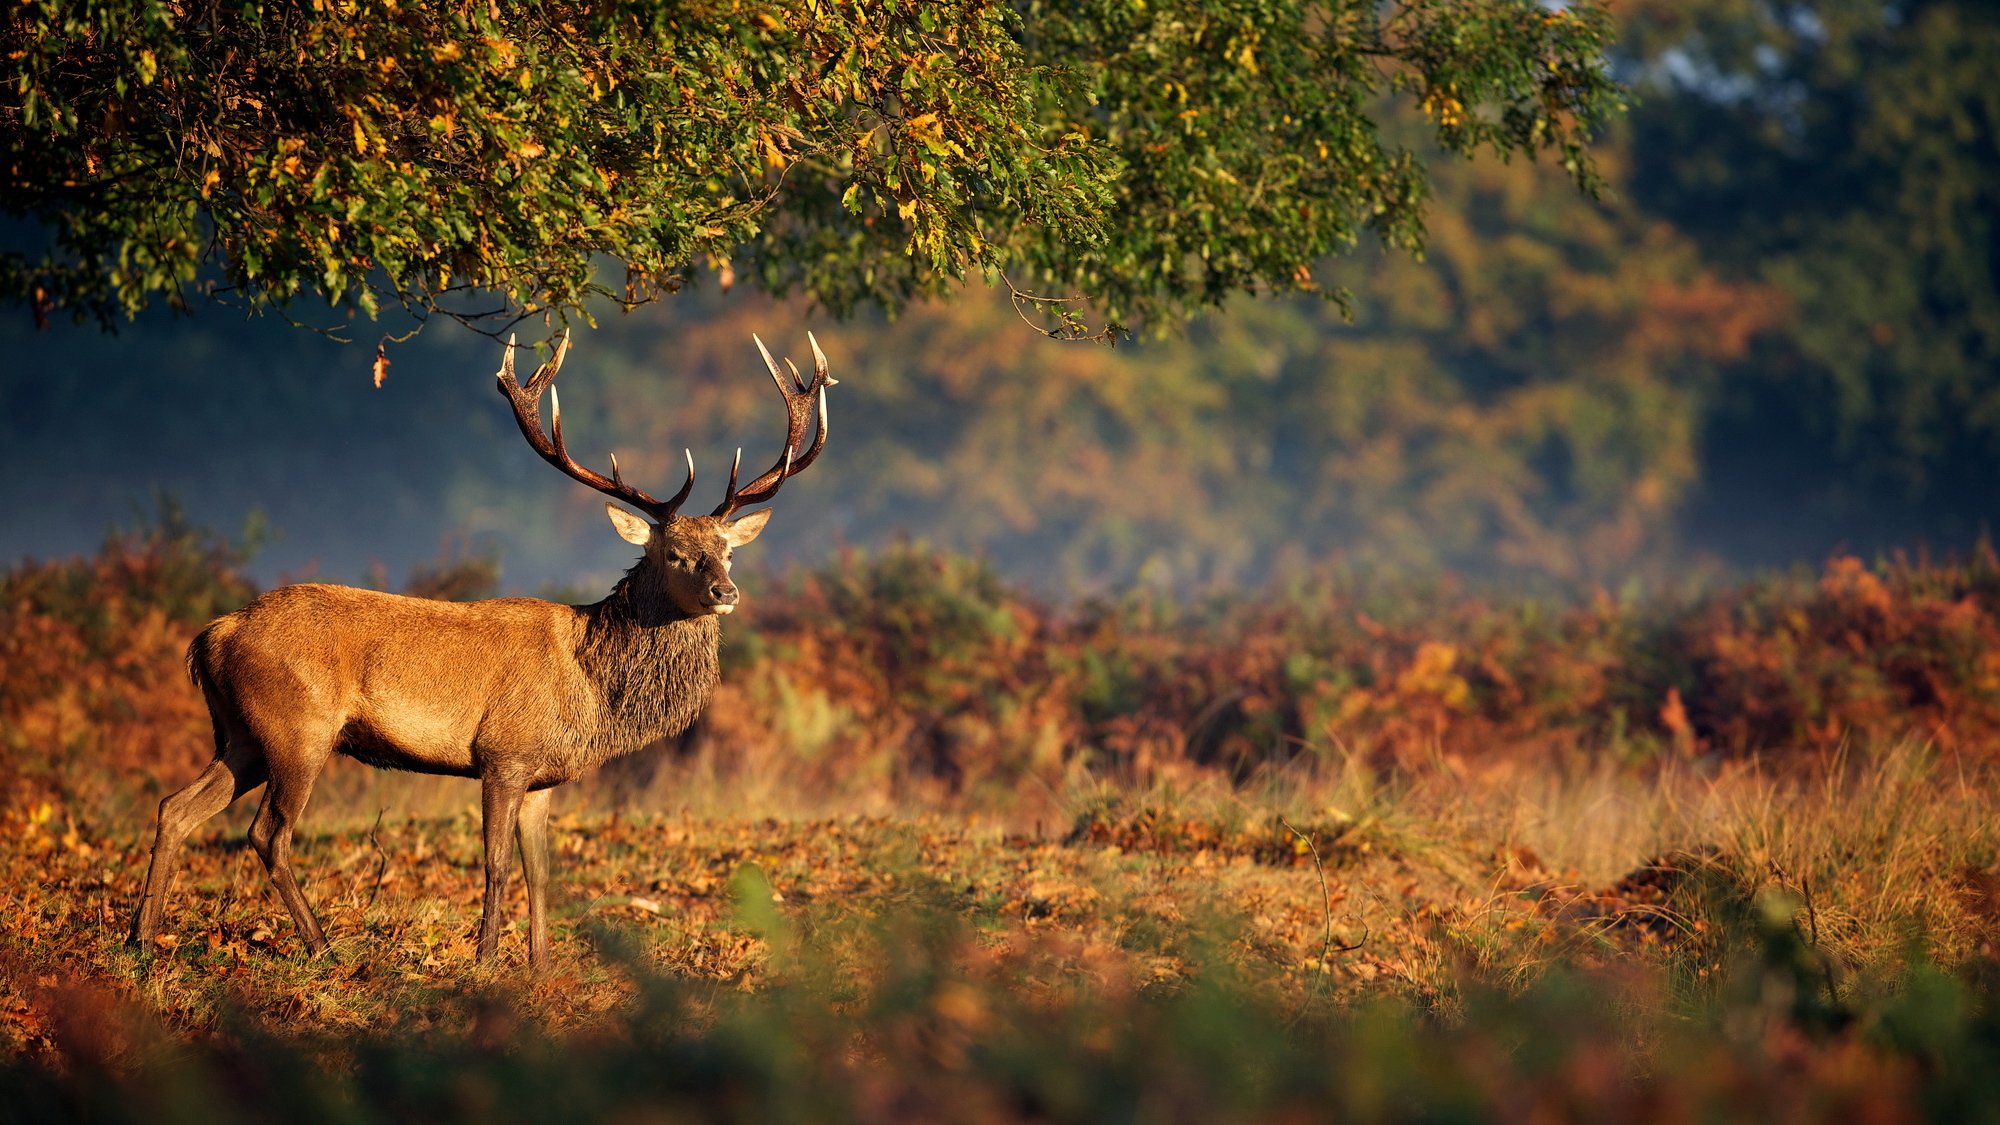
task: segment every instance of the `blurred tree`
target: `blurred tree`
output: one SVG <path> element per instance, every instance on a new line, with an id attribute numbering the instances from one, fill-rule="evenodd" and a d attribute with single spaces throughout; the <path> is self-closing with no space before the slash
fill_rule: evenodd
<path id="1" fill-rule="evenodd" d="M 1693 237 L 1720 270 L 1781 289 L 1796 314 L 1724 382 L 1711 412 L 1712 471 L 1700 518 L 1741 552 L 1782 558 L 1787 544 L 1760 545 L 1761 529 L 1793 517 L 1852 527 L 1851 547 L 1918 538 L 1967 543 L 1992 516 L 1992 472 L 2000 447 L 2000 135 L 2000 8 L 1970 0 L 1647 0 L 1626 20 L 1620 44 L 1645 95 L 1633 120 L 1638 164 L 1628 189 L 1635 200 Z"/>
<path id="2" fill-rule="evenodd" d="M 34 0 L 11 7 L 0 28 L 9 92 L 0 111 L 6 158 L 0 208 L 18 220 L 0 259 L 0 294 L 37 311 L 101 318 L 223 293 L 258 309 L 316 294 L 339 310 L 461 317 L 578 316 L 593 295 L 631 304 L 674 289 L 702 264 L 781 293 L 800 291 L 836 311 L 949 293 L 970 269 L 1004 278 L 1057 335 L 1180 315 L 1245 290 L 1314 288 L 1313 268 L 1369 231 L 1392 247 L 1420 246 L 1427 173 L 1409 147 L 1385 142 L 1377 122 L 1393 91 L 1410 96 L 1443 152 L 1553 153 L 1579 183 L 1596 182 L 1583 144 L 1619 100 L 1602 58 L 1610 21 L 1596 0 L 1549 6 L 1529 0 L 1224 0 L 917 3 L 582 0 L 532 5 L 140 0 Z M 1086 327 L 1074 303 L 1027 294 L 1086 295 L 1103 320 Z M 606 282 L 598 267 L 616 262 L 624 278 Z"/>
<path id="3" fill-rule="evenodd" d="M 917 306 L 891 326 L 864 320 L 821 332 L 843 365 L 842 458 L 798 485 L 852 542 L 873 543 L 911 526 L 936 545 L 982 551 L 1010 573 L 1053 589 L 1110 589 L 1144 579 L 1184 586 L 1256 582 L 1270 573 L 1336 557 L 1369 567 L 1608 582 L 1637 572 L 1667 577 L 1685 568 L 1675 520 L 1701 476 L 1700 421 L 1723 366 L 1740 360 L 1789 316 L 1789 303 L 1772 285 L 1719 278 L 1690 239 L 1624 201 L 1589 202 L 1561 189 L 1561 173 L 1543 163 L 1478 161 L 1440 164 L 1426 261 L 1386 251 L 1357 255 L 1328 274 L 1357 291 L 1353 321 L 1319 299 L 1239 300 L 1182 336 L 1121 349 L 1022 349 L 1004 297 Z M 605 400 L 576 407 L 637 477 L 668 479 L 691 434 L 719 448 L 773 441 L 768 384 L 714 373 L 746 368 L 745 334 L 781 315 L 743 301 L 680 299 L 669 316 L 625 320 L 600 335 L 606 349 L 594 362 Z M 1599 152 L 1613 183 L 1629 175 L 1629 156 L 1615 136 Z M 770 535 L 777 557 L 815 548 L 786 542 L 798 522 L 778 519 Z"/>

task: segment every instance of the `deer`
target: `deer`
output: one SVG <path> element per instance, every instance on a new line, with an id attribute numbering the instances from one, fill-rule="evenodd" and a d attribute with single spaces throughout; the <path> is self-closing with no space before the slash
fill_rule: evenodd
<path id="1" fill-rule="evenodd" d="M 837 383 L 816 340 L 808 333 L 816 368 L 808 380 L 789 359 L 783 372 L 759 337 L 752 337 L 786 405 L 785 451 L 770 470 L 738 487 L 739 449 L 721 503 L 706 515 L 679 514 L 695 483 L 694 454 L 686 452 L 687 481 L 664 502 L 625 482 L 613 453 L 608 477 L 575 462 L 566 448 L 555 381 L 570 346 L 566 332 L 526 384 L 517 381 L 511 337 L 496 378 L 527 444 L 549 465 L 601 494 L 615 533 L 644 553 L 602 601 L 578 607 L 525 597 L 451 603 L 328 584 L 283 585 L 205 626 L 187 649 L 187 672 L 204 697 L 213 727 L 214 759 L 195 780 L 161 801 L 150 863 L 128 941 L 146 950 L 155 942 L 182 848 L 194 829 L 261 784 L 265 791 L 247 834 L 312 958 L 330 955 L 330 944 L 299 886 L 291 860 L 293 834 L 320 774 L 335 753 L 377 768 L 473 778 L 480 782 L 485 883 L 476 962 L 496 958 L 516 840 L 527 887 L 530 967 L 538 970 L 548 959 L 546 911 L 550 855 L 549 820 L 552 791 L 603 762 L 684 731 L 708 705 L 719 682 L 720 620 L 742 604 L 730 574 L 733 550 L 757 539 L 772 510 L 737 511 L 772 499 L 783 484 L 815 462 L 827 438 L 826 388 Z M 544 431 L 539 408 L 547 391 L 551 423 Z"/>

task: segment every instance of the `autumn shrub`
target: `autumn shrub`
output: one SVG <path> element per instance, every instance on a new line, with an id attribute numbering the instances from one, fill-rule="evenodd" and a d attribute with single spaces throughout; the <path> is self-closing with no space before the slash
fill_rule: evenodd
<path id="1" fill-rule="evenodd" d="M 1911 738 L 1980 756 L 2000 742 L 2000 563 L 1988 549 L 1955 563 L 1834 559 L 1818 574 L 1777 574 L 1695 597 L 1534 596 L 1477 591 L 1447 578 L 1407 581 L 1330 570 L 1253 594 L 1180 600 L 1151 592 L 1061 607 L 1025 593 L 979 560 L 904 545 L 774 579 L 727 634 L 724 684 L 702 725 L 661 769 L 668 783 L 614 789 L 690 801 L 705 792 L 690 776 L 764 800 L 975 807 L 1056 815 L 1063 794 L 1097 783 L 1142 787 L 1215 778 L 1239 785 L 1274 770 L 1320 772 L 1357 757 L 1387 772 L 1565 755 L 1609 756 L 1620 761 L 1790 759 Z M 184 680 L 181 652 L 198 624 L 254 592 L 240 573 L 244 549 L 171 520 L 112 539 L 91 559 L 21 564 L 0 578 L 6 647 L 0 690 L 6 770 L 75 808 L 189 777 L 211 750 L 199 696 Z M 415 591 L 462 598 L 492 589 L 494 561 L 460 552 L 413 576 Z"/>
<path id="2" fill-rule="evenodd" d="M 1899 557 L 1871 567 L 1851 557 L 1833 559 L 1816 579 L 1795 575 L 1770 578 L 1712 597 L 1684 617 L 1665 640 L 1665 647 L 1683 653 L 1694 671 L 1689 720 L 1708 744 L 1726 750 L 1770 750 L 1802 745 L 1832 746 L 1850 735 L 1901 729 L 1915 732 L 1949 746 L 1989 744 L 2000 727 L 2000 559 L 1986 546 L 1957 566 L 1922 565 Z"/>
<path id="3" fill-rule="evenodd" d="M 816 738 L 826 781 L 861 776 L 899 792 L 956 800 L 998 778 L 1002 795 L 1070 785 L 1080 774 L 1138 786 L 1205 775 L 1243 781 L 1271 768 L 1315 768 L 1357 752 L 1383 769 L 1523 756 L 1605 753 L 1624 761 L 1806 758 L 1855 741 L 1884 745 L 1908 736 L 1977 752 L 2000 734 L 2000 567 L 1989 550 L 1950 565 L 1834 558 L 1816 578 L 1775 575 L 1693 598 L 1613 598 L 1601 592 L 1571 599 L 1475 593 L 1449 580 L 1402 582 L 1329 572 L 1273 593 L 1164 606 L 1156 596 L 1054 608 L 1011 588 L 978 564 L 901 548 L 878 557 L 850 555 L 759 607 L 738 668 L 759 688 L 751 706 L 734 709 L 717 751 L 783 759 L 769 705 L 781 702 L 780 682 L 836 700 L 851 727 Z"/>
<path id="4" fill-rule="evenodd" d="M 257 591 L 241 571 L 255 545 L 254 529 L 235 542 L 190 525 L 171 501 L 163 501 L 153 521 L 137 529 L 112 533 L 93 557 L 20 564 L 0 575 L 0 775 L 17 801 L 53 799 L 63 809 L 83 810 L 109 797 L 154 789 L 153 777 L 190 775 L 211 750 L 205 706 L 185 677 L 184 648 L 203 621 L 241 605 Z"/>
<path id="5" fill-rule="evenodd" d="M 782 590 L 760 596 L 755 629 L 726 646 L 725 681 L 745 682 L 751 707 L 715 709 L 731 727 L 725 739 L 768 743 L 767 724 L 788 721 L 769 714 L 772 706 L 807 691 L 854 716 L 855 725 L 836 758 L 890 751 L 889 763 L 864 775 L 893 784 L 955 792 L 977 787 L 996 773 L 1014 776 L 1040 739 L 1038 732 L 1067 695 L 1048 693 L 1045 657 L 1048 612 L 1002 580 L 980 559 L 941 554 L 906 543 L 870 557 L 851 551 L 829 566 L 793 577 Z M 828 759 L 827 765 L 851 775 L 854 762 Z"/>

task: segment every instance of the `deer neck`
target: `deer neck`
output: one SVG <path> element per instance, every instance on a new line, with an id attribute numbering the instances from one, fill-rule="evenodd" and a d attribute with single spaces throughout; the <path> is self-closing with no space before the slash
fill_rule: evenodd
<path id="1" fill-rule="evenodd" d="M 602 710 L 596 748 L 603 759 L 626 753 L 685 730 L 709 703 L 719 678 L 719 618 L 713 615 L 689 616 L 673 608 L 651 569 L 642 560 L 602 602 L 584 608 L 586 625 L 577 656 L 582 672 L 597 687 Z"/>

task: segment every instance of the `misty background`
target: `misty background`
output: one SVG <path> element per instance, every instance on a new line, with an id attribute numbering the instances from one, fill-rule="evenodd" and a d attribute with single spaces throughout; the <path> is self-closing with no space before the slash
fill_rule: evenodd
<path id="1" fill-rule="evenodd" d="M 1898 549 L 1960 552 L 1992 529 L 2000 470 L 2000 103 L 2000 38 L 1976 6 L 1949 3 L 1753 5 L 1707 0 L 1629 9 L 1620 68 L 1640 100 L 1600 150 L 1612 195 L 1581 199 L 1558 168 L 1438 159 L 1425 261 L 1363 248 L 1318 275 L 1355 293 L 1353 321 L 1313 298 L 1234 301 L 1175 336 L 1111 348 L 1041 339 L 996 291 L 972 284 L 955 303 L 838 323 L 803 305 L 703 282 L 664 302 L 579 330 L 561 384 L 571 451 L 600 470 L 615 449 L 629 479 L 657 494 L 678 487 L 682 446 L 692 447 L 700 473 L 691 512 L 713 505 L 737 445 L 754 472 L 778 457 L 783 417 L 749 336 L 803 362 L 814 330 L 839 377 L 826 455 L 782 492 L 759 559 L 778 568 L 905 537 L 989 557 L 1008 574 L 1051 594 L 1237 586 L 1326 565 L 1543 584 L 1655 582 Z M 370 380 L 376 339 L 396 325 L 339 324 L 355 344 L 211 306 L 190 317 L 148 315 L 107 335 L 91 324 L 35 328 L 24 311 L 0 322 L 0 558 L 88 552 L 112 526 L 140 524 L 169 495 L 198 523 L 232 535 L 259 521 L 271 531 L 250 570 L 263 582 L 306 578 L 399 585 L 413 567 L 458 553 L 498 558 L 507 591 L 596 597 L 634 555 L 606 526 L 601 499 L 534 458 L 492 385 L 501 345 L 448 323 L 390 349 L 385 384 Z"/>

